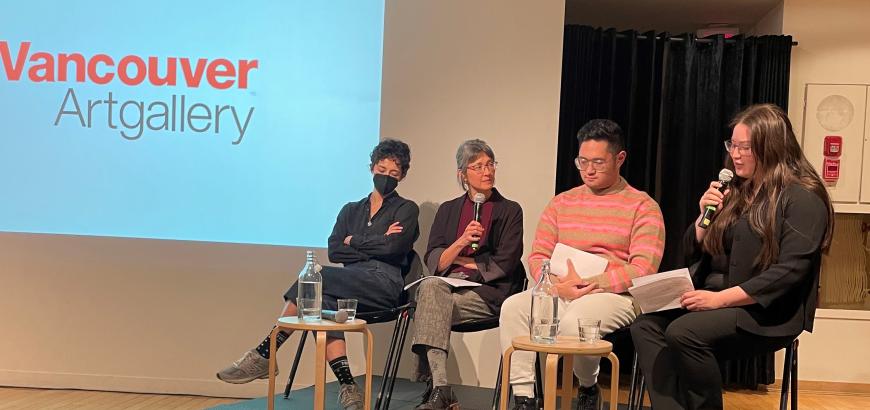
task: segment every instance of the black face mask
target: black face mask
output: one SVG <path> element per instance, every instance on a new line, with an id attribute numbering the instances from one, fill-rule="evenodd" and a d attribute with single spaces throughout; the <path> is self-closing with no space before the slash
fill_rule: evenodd
<path id="1" fill-rule="evenodd" d="M 395 178 L 385 174 L 373 174 L 373 181 L 374 187 L 383 197 L 391 193 L 395 190 L 397 186 L 399 181 Z"/>

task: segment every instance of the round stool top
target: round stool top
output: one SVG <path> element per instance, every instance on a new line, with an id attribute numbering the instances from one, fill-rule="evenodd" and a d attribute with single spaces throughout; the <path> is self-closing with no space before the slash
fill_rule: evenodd
<path id="1" fill-rule="evenodd" d="M 295 316 L 289 316 L 287 317 L 280 317 L 277 322 L 278 327 L 296 330 L 325 331 L 349 331 L 365 329 L 367 324 L 365 320 L 357 319 L 343 323 L 338 323 L 323 319 L 319 321 L 311 322 L 306 322 L 301 320 Z"/>
<path id="2" fill-rule="evenodd" d="M 529 335 L 515 337 L 511 342 L 515 350 L 533 351 L 545 353 L 591 355 L 606 355 L 612 351 L 612 345 L 609 341 L 599 340 L 593 343 L 581 342 L 578 337 L 562 336 L 557 336 L 556 342 L 552 344 L 544 344 L 532 342 Z"/>

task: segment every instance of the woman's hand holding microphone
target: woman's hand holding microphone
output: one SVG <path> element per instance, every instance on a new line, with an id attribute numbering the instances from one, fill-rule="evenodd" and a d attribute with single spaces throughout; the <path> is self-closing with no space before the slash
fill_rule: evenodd
<path id="1" fill-rule="evenodd" d="M 694 225 L 696 234 L 696 239 L 698 242 L 702 241 L 706 231 L 705 229 L 698 226 L 704 216 L 707 207 L 710 206 L 715 207 L 717 213 L 721 210 L 724 199 L 730 193 L 730 189 L 726 188 L 723 193 L 719 191 L 723 184 L 719 181 L 712 181 L 709 188 L 703 194 L 699 201 L 699 208 L 700 214 Z"/>

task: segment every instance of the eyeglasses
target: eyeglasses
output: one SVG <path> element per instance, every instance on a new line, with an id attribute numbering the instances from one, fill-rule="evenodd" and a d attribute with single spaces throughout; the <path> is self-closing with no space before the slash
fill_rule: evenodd
<path id="1" fill-rule="evenodd" d="M 485 168 L 493 172 L 497 169 L 498 162 L 488 162 L 484 164 L 479 164 L 466 166 L 466 169 L 471 170 L 477 173 L 481 173 Z"/>
<path id="2" fill-rule="evenodd" d="M 582 171 L 586 170 L 591 163 L 593 169 L 597 171 L 604 171 L 608 160 L 603 159 L 599 159 L 589 160 L 585 158 L 579 157 L 575 157 L 574 163 L 577 168 Z"/>
<path id="3" fill-rule="evenodd" d="M 736 148 L 741 155 L 751 155 L 752 153 L 750 144 L 740 145 L 735 145 L 730 139 L 723 142 L 725 146 L 726 151 L 730 153 Z"/>

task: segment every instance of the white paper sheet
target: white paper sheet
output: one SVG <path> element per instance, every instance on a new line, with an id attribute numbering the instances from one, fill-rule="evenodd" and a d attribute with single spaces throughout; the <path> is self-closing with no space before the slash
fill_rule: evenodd
<path id="1" fill-rule="evenodd" d="M 588 278 L 603 273 L 607 268 L 608 260 L 599 256 L 580 250 L 574 248 L 561 243 L 557 243 L 550 258 L 551 273 L 559 277 L 563 277 L 569 273 L 567 261 L 571 261 L 578 275 L 582 278 Z"/>
<path id="2" fill-rule="evenodd" d="M 629 293 L 635 298 L 643 313 L 655 312 L 679 308 L 681 308 L 680 299 L 683 294 L 694 289 L 689 271 L 685 268 L 681 269 L 670 271 L 637 278 L 633 280 L 633 286 L 628 289 Z"/>
<path id="3" fill-rule="evenodd" d="M 458 278 L 445 277 L 439 276 L 427 276 L 417 280 L 408 285 L 404 289 L 406 290 L 420 282 L 424 280 L 431 279 L 439 279 L 445 282 L 454 288 L 459 287 L 476 287 L 482 284 Z"/>

